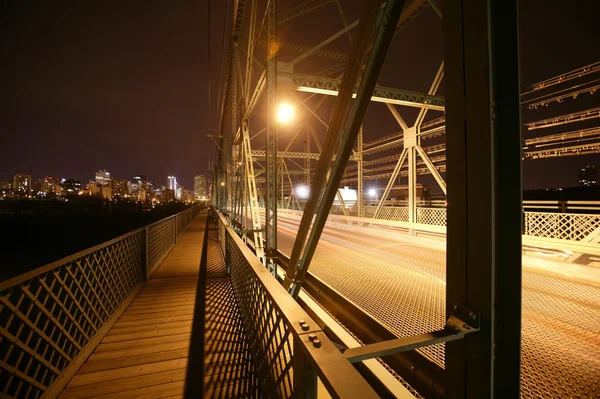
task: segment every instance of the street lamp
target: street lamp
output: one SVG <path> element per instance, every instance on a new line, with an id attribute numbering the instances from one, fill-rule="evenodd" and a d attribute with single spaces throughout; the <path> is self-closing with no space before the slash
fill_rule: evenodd
<path id="1" fill-rule="evenodd" d="M 310 190 L 306 185 L 300 185 L 298 186 L 297 186 L 295 191 L 298 198 L 303 200 L 308 199 L 309 194 Z"/>
<path id="2" fill-rule="evenodd" d="M 294 107 L 286 103 L 283 103 L 279 105 L 277 112 L 277 121 L 282 124 L 285 124 L 289 122 L 293 119 L 295 111 Z"/>

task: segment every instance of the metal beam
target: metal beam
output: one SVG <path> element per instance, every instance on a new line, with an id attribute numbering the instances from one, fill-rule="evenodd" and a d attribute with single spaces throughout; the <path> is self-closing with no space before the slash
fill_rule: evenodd
<path id="1" fill-rule="evenodd" d="M 303 60 L 330 43 L 341 36 L 348 32 L 352 29 L 358 25 L 358 21 L 356 21 L 351 24 L 340 30 L 334 34 L 313 47 L 299 56 L 293 60 L 286 64 L 286 69 L 287 67 L 291 68 L 297 63 Z"/>
<path id="2" fill-rule="evenodd" d="M 455 0 L 443 2 L 443 23 L 444 41 L 447 145 L 448 181 L 446 300 L 448 316 L 456 303 L 481 312 L 481 331 L 447 344 L 445 366 L 447 377 L 446 398 L 518 398 L 520 393 L 521 297 L 522 261 L 521 140 L 517 0 Z"/>
<path id="3" fill-rule="evenodd" d="M 289 262 L 290 266 L 284 285 L 295 299 L 298 295 L 318 242 L 356 139 L 391 41 L 405 0 L 388 0 L 385 6 L 366 67 L 362 73 L 362 60 L 367 48 L 372 29 L 376 23 L 380 5 L 379 1 L 372 0 L 364 6 L 348 66 L 340 86 L 340 94 L 337 100 L 327 133 L 326 140 L 313 185 L 300 225 Z M 337 154 L 330 178 L 326 179 L 327 168 L 332 162 L 335 148 L 337 148 Z M 353 90 L 360 76 L 361 77 L 356 102 L 351 102 Z M 317 210 L 313 223 L 313 212 Z M 344 123 L 349 112 L 348 122 Z"/>
<path id="4" fill-rule="evenodd" d="M 272 273 L 276 276 L 277 232 L 277 190 L 278 178 L 277 174 L 278 170 L 277 157 L 277 122 L 275 113 L 277 89 L 277 0 L 269 0 L 267 7 L 267 50 L 266 75 L 267 109 L 266 154 L 266 199 L 265 216 L 266 238 L 267 243 L 266 248 L 266 254 L 268 266 Z"/>
<path id="5" fill-rule="evenodd" d="M 371 97 L 371 101 L 392 104 L 443 111 L 444 109 L 444 101 L 443 97 L 433 96 L 411 91 L 380 86 L 376 86 Z M 323 94 L 326 95 L 337 96 L 340 88 L 340 80 L 318 76 L 286 72 L 278 72 L 281 86 L 287 86 L 291 89 L 303 92 Z M 356 99 L 356 93 L 352 96 Z"/>

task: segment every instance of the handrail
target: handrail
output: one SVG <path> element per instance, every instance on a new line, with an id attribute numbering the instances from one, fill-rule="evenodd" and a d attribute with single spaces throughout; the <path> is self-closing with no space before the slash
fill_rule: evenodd
<path id="1" fill-rule="evenodd" d="M 54 261 L 50 263 L 0 282 L 0 292 L 7 289 L 22 282 L 58 267 L 75 259 L 96 251 L 105 247 L 142 231 L 152 226 L 156 225 L 165 221 L 183 214 L 188 210 L 186 210 L 151 223 L 104 242 Z M 188 208 L 191 209 L 196 207 Z"/>
<path id="2" fill-rule="evenodd" d="M 3 377 L 0 383 L 0 392 L 9 397 L 56 397 L 91 353 L 148 279 L 154 269 L 170 251 L 185 228 L 199 212 L 200 206 L 195 206 L 85 250 L 81 251 L 0 283 L 0 340 L 2 347 L 0 358 L 0 367 Z"/>
<path id="3" fill-rule="evenodd" d="M 332 397 L 364 398 L 377 397 L 377 394 L 327 337 L 319 326 L 299 305 L 260 262 L 252 252 L 230 226 L 221 213 L 215 210 L 220 239 L 225 239 L 225 252 L 226 262 L 229 266 L 233 289 L 249 341 L 249 345 L 263 395 L 269 397 L 311 397 L 316 394 L 317 374 Z"/>

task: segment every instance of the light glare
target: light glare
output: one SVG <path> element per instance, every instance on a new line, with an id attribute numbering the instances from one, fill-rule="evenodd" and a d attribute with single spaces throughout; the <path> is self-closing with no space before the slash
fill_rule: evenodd
<path id="1" fill-rule="evenodd" d="M 284 103 L 279 106 L 277 114 L 277 119 L 279 123 L 283 123 L 284 124 L 290 122 L 293 118 L 294 113 L 294 109 L 291 105 Z"/>

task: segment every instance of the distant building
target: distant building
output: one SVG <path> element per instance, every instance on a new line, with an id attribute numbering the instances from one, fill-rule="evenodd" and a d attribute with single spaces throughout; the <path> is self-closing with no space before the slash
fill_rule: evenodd
<path id="1" fill-rule="evenodd" d="M 30 197 L 32 190 L 32 180 L 30 175 L 18 174 L 14 175 L 13 182 L 13 192 L 15 196 L 20 197 Z"/>
<path id="2" fill-rule="evenodd" d="M 69 195 L 78 194 L 81 190 L 81 182 L 72 178 L 67 178 L 62 184 L 64 192 L 65 195 Z"/>
<path id="3" fill-rule="evenodd" d="M 127 181 L 114 178 L 113 178 L 110 185 L 112 193 L 112 198 L 119 197 L 124 197 L 129 194 L 128 193 L 128 188 Z"/>
<path id="4" fill-rule="evenodd" d="M 102 187 L 98 185 L 95 181 L 90 181 L 86 186 L 87 191 L 90 196 L 101 195 L 101 189 Z"/>
<path id="5" fill-rule="evenodd" d="M 45 194 L 46 193 L 42 191 L 43 180 L 39 180 L 35 182 L 34 181 L 32 188 L 33 195 L 36 196 L 43 197 Z"/>
<path id="6" fill-rule="evenodd" d="M 112 188 L 109 184 L 109 186 L 101 186 L 100 189 L 101 195 L 103 199 L 107 199 L 111 200 L 112 198 Z"/>
<path id="7" fill-rule="evenodd" d="M 178 200 L 181 200 L 182 198 L 183 191 L 184 189 L 182 185 L 176 184 L 175 194 L 175 198 Z"/>
<path id="8" fill-rule="evenodd" d="M 596 165 L 588 165 L 585 167 L 580 169 L 579 174 L 579 186 L 594 186 L 598 185 L 598 171 Z"/>
<path id="9" fill-rule="evenodd" d="M 194 177 L 194 193 L 196 200 L 205 200 L 207 197 L 207 184 L 206 179 L 204 175 L 199 175 Z"/>
<path id="10" fill-rule="evenodd" d="M 41 182 L 41 191 L 46 194 L 57 194 L 61 191 L 60 187 L 61 181 L 61 179 L 56 177 L 46 176 Z"/>
<path id="11" fill-rule="evenodd" d="M 137 192 L 136 197 L 138 201 L 145 202 L 152 200 L 153 196 L 152 182 L 143 181 L 138 191 Z"/>
<path id="12" fill-rule="evenodd" d="M 177 181 L 175 176 L 168 176 L 168 183 L 167 188 L 175 192 L 177 188 Z"/>
<path id="13" fill-rule="evenodd" d="M 162 202 L 166 202 L 173 201 L 175 198 L 174 191 L 165 187 L 166 188 L 161 189 L 160 195 L 161 199 Z"/>
<path id="14" fill-rule="evenodd" d="M 4 198 L 12 196 L 12 185 L 13 183 L 9 181 L 0 181 L 0 198 Z"/>
<path id="15" fill-rule="evenodd" d="M 101 186 L 108 186 L 111 184 L 111 180 L 110 173 L 104 169 L 96 172 L 95 177 L 95 182 Z"/>

